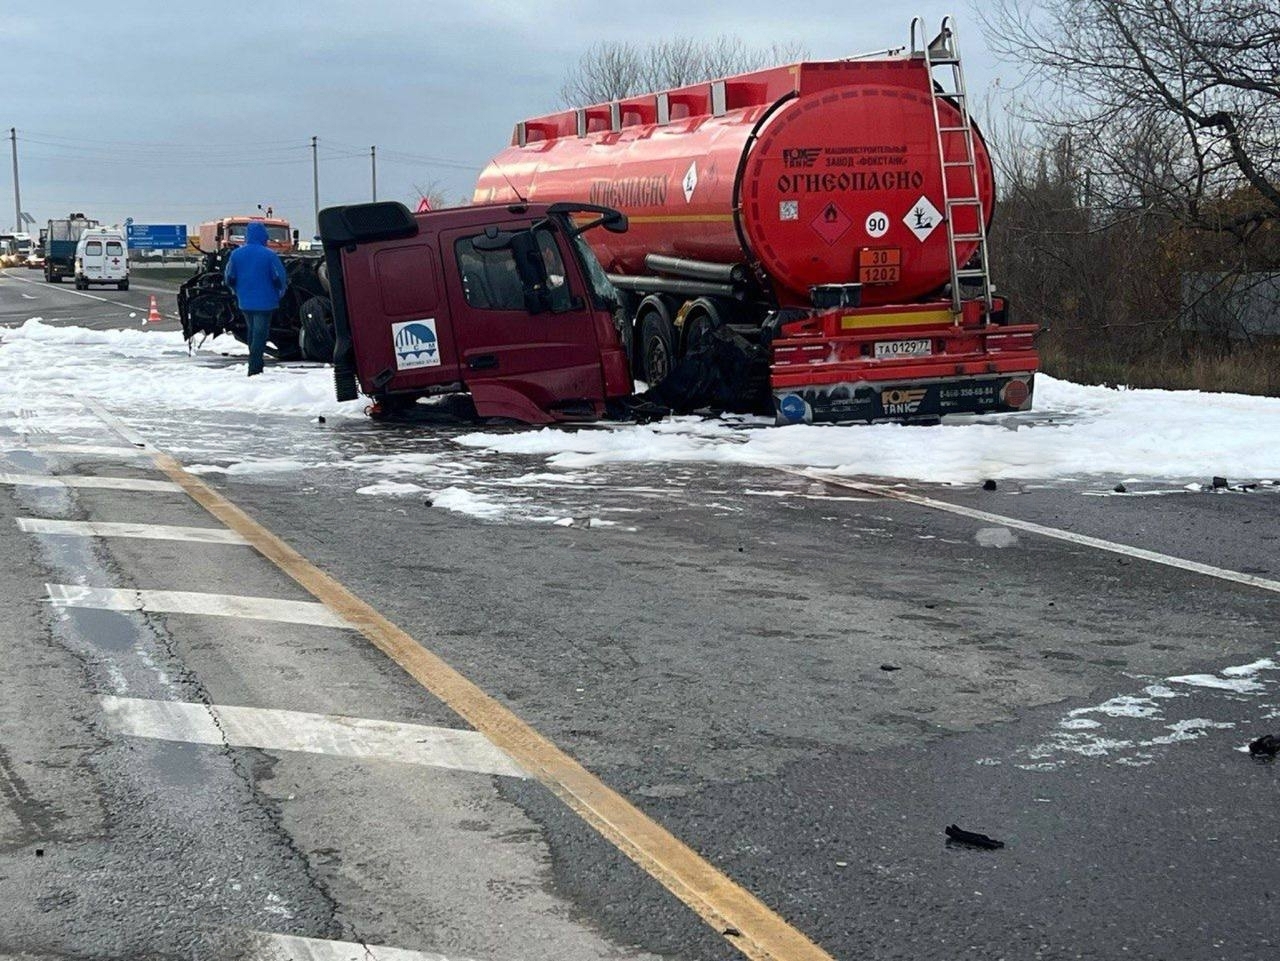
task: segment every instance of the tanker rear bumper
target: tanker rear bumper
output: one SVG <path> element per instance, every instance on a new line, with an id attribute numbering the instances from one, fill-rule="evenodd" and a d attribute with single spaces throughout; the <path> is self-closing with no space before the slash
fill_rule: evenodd
<path id="1" fill-rule="evenodd" d="M 941 417 L 959 414 L 977 415 L 1023 411 L 1031 409 L 1035 374 L 1040 364 L 1034 347 L 1035 325 L 917 328 L 906 331 L 867 330 L 844 336 L 783 338 L 775 342 L 769 381 L 778 424 L 812 423 L 937 421 Z M 889 336 L 908 337 L 932 341 L 941 351 L 927 356 L 874 361 L 874 343 Z"/>
<path id="2" fill-rule="evenodd" d="M 911 380 L 845 382 L 773 390 L 777 424 L 811 423 L 889 422 L 934 421 L 946 415 L 1004 413 L 1030 409 L 1034 385 L 1034 371 L 1018 371 L 1005 374 Z"/>

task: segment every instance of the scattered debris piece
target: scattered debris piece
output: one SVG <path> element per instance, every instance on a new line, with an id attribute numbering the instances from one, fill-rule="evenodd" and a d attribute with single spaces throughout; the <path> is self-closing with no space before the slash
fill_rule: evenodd
<path id="1" fill-rule="evenodd" d="M 880 670 L 887 672 L 893 672 L 902 669 L 898 666 L 886 663 L 880 665 Z"/>
<path id="2" fill-rule="evenodd" d="M 988 479 L 983 482 L 982 489 L 985 491 L 996 491 L 998 486 L 996 481 L 992 479 Z"/>
<path id="3" fill-rule="evenodd" d="M 1269 734 L 1257 738 L 1249 743 L 1248 748 L 1250 755 L 1255 758 L 1274 758 L 1280 751 L 1280 736 Z"/>
<path id="4" fill-rule="evenodd" d="M 723 929 L 722 934 L 728 937 L 741 937 L 742 932 L 735 927 L 730 926 Z"/>
<path id="5" fill-rule="evenodd" d="M 1211 481 L 1213 489 L 1221 489 L 1229 486 L 1226 478 L 1218 476 L 1214 476 Z"/>
<path id="6" fill-rule="evenodd" d="M 1000 849 L 1004 847 L 1004 842 L 994 839 L 986 835 L 965 830 L 960 828 L 954 823 L 945 828 L 945 833 L 950 842 L 990 850 Z"/>
<path id="7" fill-rule="evenodd" d="M 325 416 L 319 415 L 317 419 L 318 423 L 323 424 L 327 423 Z"/>
<path id="8" fill-rule="evenodd" d="M 1126 493 L 1128 488 L 1122 483 L 1117 483 L 1112 490 L 1116 493 Z"/>

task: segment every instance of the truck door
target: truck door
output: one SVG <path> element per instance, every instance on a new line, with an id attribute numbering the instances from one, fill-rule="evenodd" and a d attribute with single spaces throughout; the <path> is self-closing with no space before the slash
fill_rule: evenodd
<path id="1" fill-rule="evenodd" d="M 534 234 L 545 273 L 545 295 L 538 306 L 530 304 L 512 247 L 489 249 L 484 246 L 485 232 L 474 227 L 442 232 L 440 251 L 449 290 L 454 330 L 464 377 L 480 414 L 550 422 L 555 412 L 570 413 L 583 406 L 598 414 L 605 396 L 599 347 L 587 292 L 561 245 L 562 237 L 551 229 L 539 229 Z"/>
<path id="2" fill-rule="evenodd" d="M 343 255 L 348 320 L 354 345 L 357 378 L 368 394 L 378 397 L 399 393 L 429 393 L 462 383 L 458 356 L 449 318 L 449 298 L 444 295 L 441 272 L 432 234 L 407 243 L 402 241 L 360 247 Z"/>

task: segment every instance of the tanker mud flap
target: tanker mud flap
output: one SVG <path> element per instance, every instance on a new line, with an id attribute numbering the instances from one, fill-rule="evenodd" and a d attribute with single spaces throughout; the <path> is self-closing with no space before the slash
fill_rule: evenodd
<path id="1" fill-rule="evenodd" d="M 1034 373 L 1012 373 L 916 382 L 846 382 L 773 390 L 774 413 L 778 424 L 815 423 L 845 423 L 887 421 L 910 422 L 935 422 L 946 415 L 1011 413 L 1030 409 L 1034 384 Z"/>

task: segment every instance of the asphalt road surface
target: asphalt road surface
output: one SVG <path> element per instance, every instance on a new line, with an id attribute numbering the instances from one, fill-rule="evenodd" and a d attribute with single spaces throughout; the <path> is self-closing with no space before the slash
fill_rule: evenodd
<path id="1" fill-rule="evenodd" d="M 966 510 L 963 514 L 789 472 L 697 465 L 599 468 L 588 484 L 521 486 L 523 513 L 488 522 L 430 505 L 430 496 L 359 496 L 361 457 L 452 452 L 455 430 L 214 413 L 179 419 L 60 401 L 0 412 L 0 598 L 5 667 L 0 678 L 0 951 L 21 957 L 352 958 L 540 959 L 761 957 L 754 930 L 722 920 L 771 909 L 777 926 L 816 946 L 775 956 L 851 959 L 1271 959 L 1280 954 L 1270 909 L 1280 889 L 1276 764 L 1256 762 L 1238 748 L 1280 726 L 1270 659 L 1280 646 L 1280 496 L 1275 489 L 1110 493 L 1106 482 L 1001 483 L 998 490 L 889 488 Z M 443 667 L 418 680 L 369 641 L 377 626 L 342 618 L 182 490 L 135 441 L 173 452 L 188 465 L 294 457 L 310 466 L 265 473 L 205 472 L 199 478 L 478 687 L 465 721 Z M 136 325 L 150 291 L 102 292 L 98 301 L 5 272 L 0 279 L 0 324 L 36 317 L 88 326 Z M 522 759 L 543 742 L 502 743 L 504 710 L 584 766 L 583 780 L 554 758 L 537 772 Z M 678 864 L 702 865 L 749 891 L 748 907 L 717 888 L 694 910 Z M 469 475 L 500 489 L 544 469 L 540 458 L 490 456 Z M 947 842 L 951 823 L 1004 842 L 992 851 Z M 598 791 L 604 814 L 595 819 L 570 797 Z M 537 513 L 575 519 L 563 526 L 528 520 Z M 689 846 L 683 863 L 666 836 Z"/>

